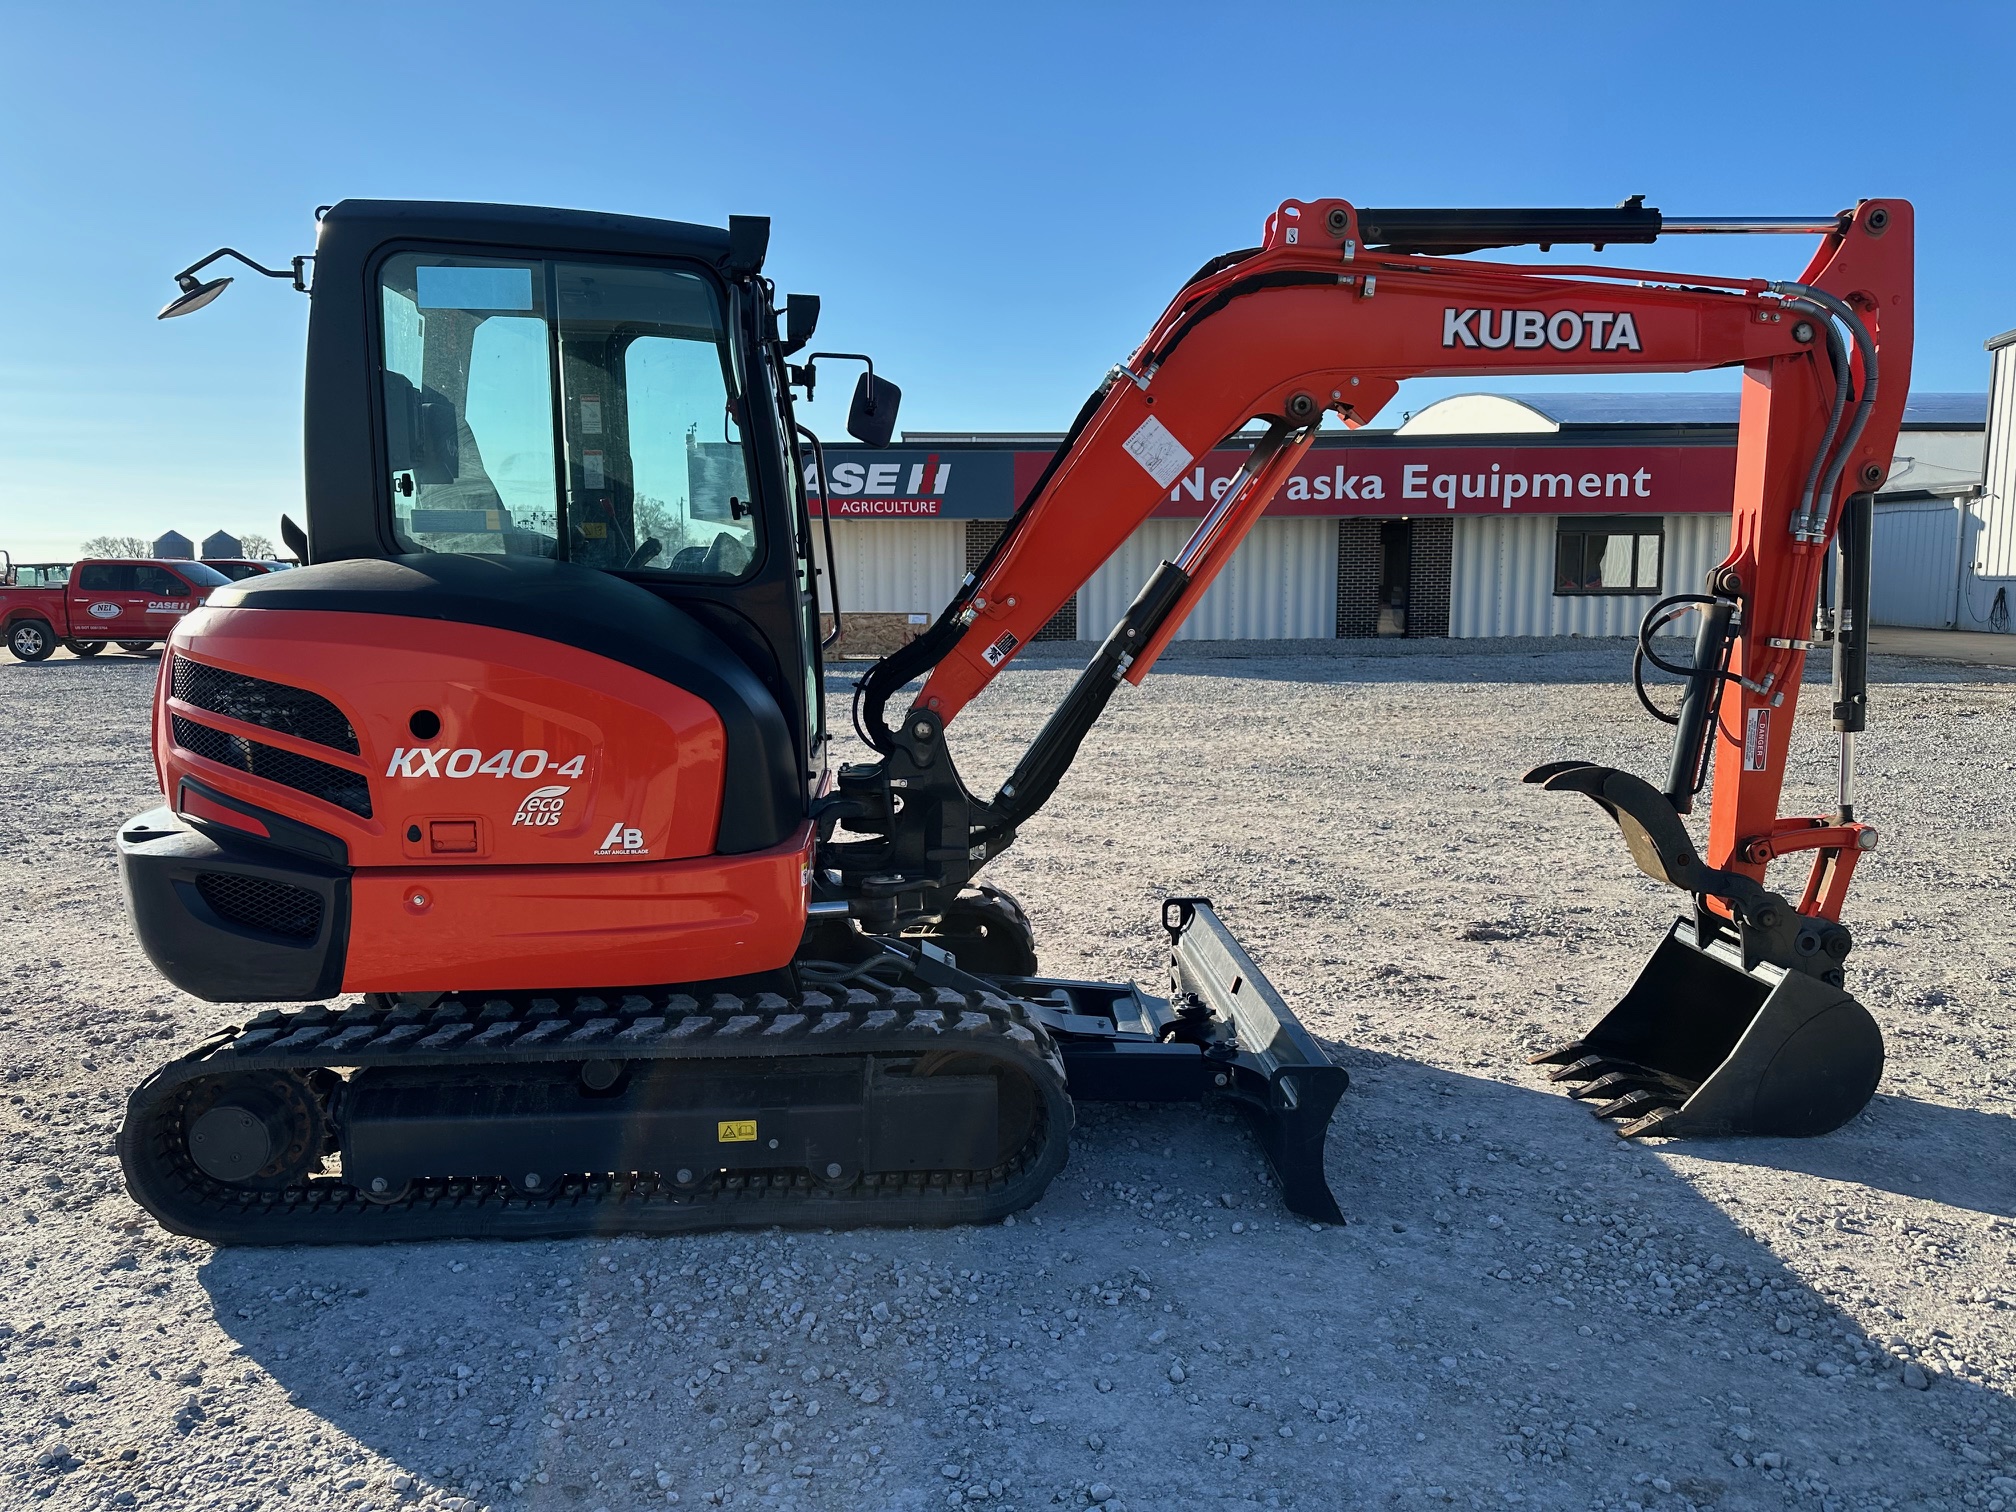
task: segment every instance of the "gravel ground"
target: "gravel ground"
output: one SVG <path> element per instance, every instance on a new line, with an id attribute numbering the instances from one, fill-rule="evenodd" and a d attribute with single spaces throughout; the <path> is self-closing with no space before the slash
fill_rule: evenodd
<path id="1" fill-rule="evenodd" d="M 0 667 L 0 1104 L 9 1150 L 0 1194 L 0 1503 L 73 1507 L 811 1508 L 1570 1507 L 2016 1508 L 2016 1055 L 2016 938 L 2008 882 L 2016 845 L 2016 673 L 1881 661 L 1865 755 L 1866 815 L 1887 832 L 1856 884 L 1852 981 L 1887 1033 L 1892 1064 L 1870 1112 L 1828 1139 L 1625 1146 L 1521 1063 L 1589 1022 L 1620 992 L 1675 912 L 1588 803 L 1519 786 L 1521 769 L 1566 754 L 1662 772 L 1664 732 L 1635 711 L 1619 643 L 1410 645 L 1295 656 L 1248 646 L 1190 650 L 1117 704 L 1048 812 L 995 870 L 1031 907 L 1051 971 L 1155 979 L 1161 893 L 1205 891 L 1353 1076 L 1327 1154 L 1349 1226 L 1312 1231 L 1277 1208 L 1255 1148 L 1237 1123 L 1187 1110 L 1084 1109 L 1069 1168 L 1031 1214 L 991 1229 L 225 1252 L 160 1234 L 124 1196 L 111 1146 L 127 1088 L 224 1016 L 155 979 L 122 921 L 108 834 L 152 799 L 143 719 L 154 665 L 121 656 Z M 1033 660 L 1005 676 L 957 730 L 973 784 L 1001 776 L 1071 676 L 1060 660 Z M 1825 724 L 1806 719 L 1786 807 L 1820 811 L 1832 792 Z"/>

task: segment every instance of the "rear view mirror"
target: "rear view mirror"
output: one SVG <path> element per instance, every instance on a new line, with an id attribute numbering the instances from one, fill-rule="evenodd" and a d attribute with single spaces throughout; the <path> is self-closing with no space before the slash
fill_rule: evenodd
<path id="1" fill-rule="evenodd" d="M 894 434 L 901 393 L 900 387 L 871 372 L 863 374 L 856 386 L 847 423 L 848 433 L 856 440 L 873 447 L 886 447 Z"/>

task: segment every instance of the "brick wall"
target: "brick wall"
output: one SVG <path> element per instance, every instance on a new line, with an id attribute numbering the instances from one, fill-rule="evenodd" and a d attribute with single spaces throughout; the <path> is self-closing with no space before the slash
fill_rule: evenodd
<path id="1" fill-rule="evenodd" d="M 965 550 L 965 570 L 970 573 L 978 567 L 986 554 L 1005 532 L 1007 521 L 966 521 Z M 1033 637 L 1036 641 L 1077 640 L 1078 634 L 1077 598 L 1074 594 Z"/>
<path id="2" fill-rule="evenodd" d="M 1412 522 L 1407 624 L 1406 635 L 1411 638 L 1449 636 L 1453 538 L 1453 520 L 1446 517 L 1418 518 Z"/>
<path id="3" fill-rule="evenodd" d="M 1340 638 L 1369 638 L 1377 635 L 1378 592 L 1383 574 L 1379 520 L 1347 518 L 1338 521 L 1338 548 L 1336 636 Z"/>
<path id="4" fill-rule="evenodd" d="M 1378 635 L 1380 588 L 1384 574 L 1380 519 L 1339 519 L 1336 634 L 1340 638 L 1370 638 Z M 1448 636 L 1454 523 L 1445 517 L 1411 520 L 1406 635 L 1412 638 Z"/>

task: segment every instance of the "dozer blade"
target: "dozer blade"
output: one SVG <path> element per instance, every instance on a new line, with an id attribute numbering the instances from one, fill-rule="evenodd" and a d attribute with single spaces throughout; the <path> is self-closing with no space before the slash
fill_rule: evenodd
<path id="1" fill-rule="evenodd" d="M 1884 1050 L 1880 1029 L 1851 995 L 1811 975 L 1762 963 L 1746 969 L 1734 944 L 1719 939 L 1701 947 L 1693 921 L 1682 919 L 1675 923 L 1620 1003 L 1580 1040 L 1532 1059 L 1564 1066 L 1557 1079 L 1588 1078 L 1573 1095 L 1608 1099 L 1592 1111 L 1602 1118 L 1625 1120 L 1617 1131 L 1624 1137 L 1747 1135 L 1808 1136 L 1836 1130 L 1864 1108 L 1881 1078 Z"/>
<path id="2" fill-rule="evenodd" d="M 1217 1022 L 1235 1033 L 1206 1053 L 1220 1067 L 1214 1080 L 1247 1116 L 1279 1183 L 1284 1205 L 1300 1216 L 1328 1224 L 1345 1222 L 1325 1175 L 1324 1146 L 1332 1114 L 1350 1079 L 1347 1072 L 1333 1063 L 1214 911 L 1208 898 L 1169 898 L 1164 905 L 1164 925 L 1170 937 L 1172 987 L 1206 1007 Z"/>

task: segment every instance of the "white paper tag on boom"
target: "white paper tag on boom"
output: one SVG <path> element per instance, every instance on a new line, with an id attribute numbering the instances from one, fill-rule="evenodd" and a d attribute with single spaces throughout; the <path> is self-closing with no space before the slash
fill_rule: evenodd
<path id="1" fill-rule="evenodd" d="M 1742 765 L 1744 771 L 1763 771 L 1768 767 L 1769 727 L 1769 708 L 1759 707 L 1748 711 Z"/>
<path id="2" fill-rule="evenodd" d="M 1138 462 L 1161 487 L 1169 488 L 1192 460 L 1192 456 L 1162 423 L 1150 415 L 1124 443 L 1124 450 Z"/>

